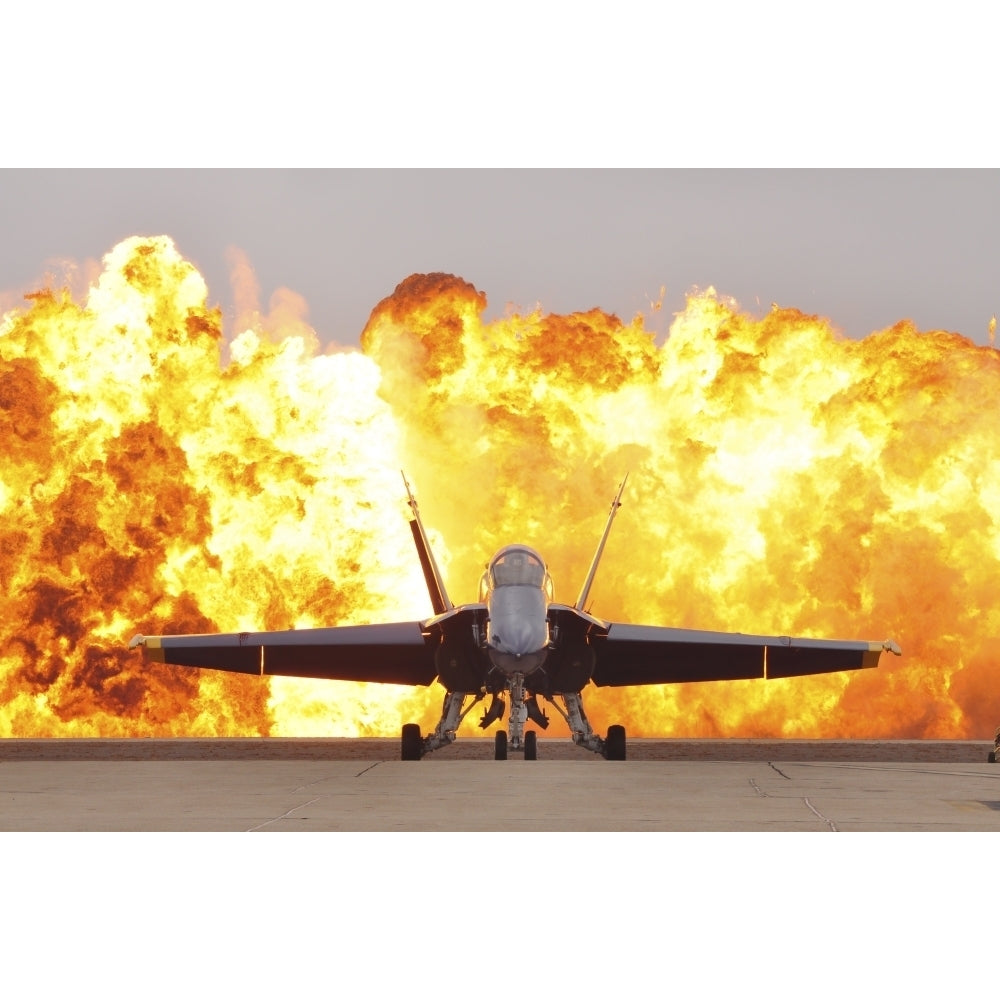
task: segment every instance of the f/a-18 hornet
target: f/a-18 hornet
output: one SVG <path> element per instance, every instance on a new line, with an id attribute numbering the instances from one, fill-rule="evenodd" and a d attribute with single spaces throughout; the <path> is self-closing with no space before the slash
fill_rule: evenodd
<path id="1" fill-rule="evenodd" d="M 506 759 L 509 750 L 537 759 L 537 730 L 525 728 L 528 719 L 543 731 L 550 724 L 537 699 L 543 698 L 566 719 L 574 743 L 614 761 L 626 759 L 625 727 L 611 724 L 604 739 L 594 732 L 583 709 L 583 691 L 591 682 L 598 686 L 654 685 L 683 682 L 786 677 L 876 667 L 883 652 L 901 653 L 895 641 L 834 640 L 755 635 L 609 622 L 592 615 L 585 605 L 624 490 L 625 480 L 619 487 L 586 579 L 573 606 L 554 602 L 553 582 L 539 552 L 521 543 L 503 547 L 491 558 L 481 579 L 478 603 L 453 605 L 428 542 L 412 490 L 404 475 L 410 513 L 410 526 L 434 611 L 426 620 L 279 631 L 133 637 L 128 648 L 142 646 L 149 661 L 254 674 L 426 686 L 437 680 L 445 689 L 442 714 L 435 730 L 424 737 L 416 723 L 402 726 L 401 759 L 415 760 L 454 741 L 459 725 L 475 704 L 490 699 L 478 725 L 485 729 L 508 713 L 508 728 L 495 733 L 495 759 Z"/>

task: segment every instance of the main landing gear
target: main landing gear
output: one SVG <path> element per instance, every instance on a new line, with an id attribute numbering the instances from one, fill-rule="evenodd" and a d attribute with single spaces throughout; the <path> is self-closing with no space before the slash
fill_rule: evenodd
<path id="1" fill-rule="evenodd" d="M 613 725 L 609 727 L 607 737 L 604 743 L 604 749 L 603 756 L 609 760 L 618 760 L 622 761 L 626 760 L 626 735 L 624 727 L 620 725 Z"/>
<path id="2" fill-rule="evenodd" d="M 495 733 L 494 756 L 495 760 L 506 760 L 509 753 L 523 753 L 525 760 L 537 760 L 537 732 L 523 728 L 529 719 L 544 730 L 550 721 L 538 706 L 535 694 L 526 693 L 523 674 L 515 674 L 510 677 L 506 691 L 492 692 L 492 699 L 479 724 L 484 729 L 503 717 L 507 700 L 510 704 L 508 728 Z M 481 692 L 467 693 L 450 691 L 445 695 L 441 718 L 434 732 L 423 738 L 417 724 L 407 724 L 402 727 L 401 760 L 419 760 L 428 753 L 454 742 L 459 725 L 469 712 L 485 695 Z M 565 719 L 572 735 L 572 742 L 609 760 L 626 760 L 626 734 L 623 725 L 611 725 L 604 740 L 595 733 L 585 715 L 580 692 L 569 692 L 543 696 Z M 472 702 L 464 704 L 470 696 Z"/>
<path id="3" fill-rule="evenodd" d="M 607 738 L 603 739 L 595 734 L 583 709 L 582 695 L 578 692 L 561 694 L 565 709 L 552 699 L 548 699 L 563 716 L 571 730 L 573 742 L 600 755 L 609 760 L 626 760 L 626 737 L 625 728 L 621 725 L 610 725 L 608 731 Z"/>
<path id="4" fill-rule="evenodd" d="M 598 736 L 592 738 L 600 744 L 599 754 L 609 760 L 626 760 L 626 736 L 624 727 L 620 725 L 613 725 L 609 727 L 607 738 L 602 741 Z M 405 724 L 402 730 L 401 760 L 420 760 L 426 753 L 419 726 L 415 724 Z M 525 760 L 533 761 L 538 759 L 537 733 L 533 730 L 528 730 L 524 735 L 522 748 Z M 507 731 L 500 730 L 495 733 L 494 746 L 494 760 L 508 760 L 509 741 Z"/>
<path id="5" fill-rule="evenodd" d="M 573 733 L 573 742 L 598 753 L 607 760 L 626 760 L 626 729 L 620 725 L 610 725 L 606 739 L 602 739 L 591 732 L 587 735 L 577 732 Z M 494 740 L 494 760 L 507 760 L 510 752 L 523 752 L 525 760 L 533 761 L 538 759 L 537 732 L 530 729 L 523 734 L 523 743 L 519 748 L 511 743 L 505 730 L 497 730 Z M 436 747 L 427 747 L 433 740 L 434 733 L 424 739 L 417 724 L 407 724 L 402 727 L 401 760 L 419 760 Z"/>
<path id="6" fill-rule="evenodd" d="M 405 724 L 402 729 L 401 760 L 420 760 L 423 755 L 423 741 L 419 725 L 413 724 Z"/>

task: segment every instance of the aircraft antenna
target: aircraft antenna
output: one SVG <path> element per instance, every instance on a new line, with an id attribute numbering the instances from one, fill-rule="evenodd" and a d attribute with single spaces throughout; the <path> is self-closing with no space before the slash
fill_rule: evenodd
<path id="1" fill-rule="evenodd" d="M 598 564 L 602 555 L 615 516 L 621 505 L 621 499 L 628 476 L 627 472 L 621 483 L 616 496 L 613 500 L 606 525 L 584 584 L 579 596 L 573 607 L 578 610 L 583 611 L 596 573 Z"/>

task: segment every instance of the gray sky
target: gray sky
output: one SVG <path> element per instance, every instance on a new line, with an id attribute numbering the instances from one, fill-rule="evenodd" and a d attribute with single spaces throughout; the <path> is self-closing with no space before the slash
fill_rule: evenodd
<path id="1" fill-rule="evenodd" d="M 922 330 L 945 329 L 987 344 L 989 318 L 999 312 L 1000 170 L 918 169 L 41 169 L 0 169 L 0 291 L 19 293 L 37 288 L 51 259 L 98 260 L 125 236 L 167 234 L 207 280 L 210 303 L 233 312 L 227 247 L 242 249 L 256 272 L 263 306 L 278 287 L 290 288 L 307 300 L 310 321 L 323 343 L 355 344 L 372 308 L 411 272 L 444 271 L 459 275 L 488 296 L 488 320 L 503 314 L 507 306 L 563 313 L 599 307 L 626 320 L 641 311 L 661 337 L 692 286 L 713 286 L 755 316 L 765 313 L 773 301 L 825 317 L 854 339 L 908 318 Z M 652 317 L 649 307 L 666 286 L 663 312 Z"/>
<path id="2" fill-rule="evenodd" d="M 897 6 L 878 0 L 841 3 L 834 16 L 798 17 L 786 3 L 651 5 L 634 0 L 566 13 L 563 5 L 511 0 L 502 10 L 449 1 L 357 5 L 323 21 L 304 0 L 256 12 L 189 0 L 143 14 L 117 0 L 97 0 L 83 8 L 17 7 L 7 15 L 12 43 L 0 61 L 0 91 L 6 94 L 0 176 L 0 294 L 34 289 L 53 258 L 93 261 L 127 236 L 168 234 L 208 282 L 210 301 L 232 314 L 227 247 L 241 249 L 256 272 L 263 303 L 282 286 L 304 297 L 321 342 L 355 343 L 373 307 L 413 272 L 446 271 L 468 280 L 488 297 L 488 320 L 514 307 L 563 313 L 599 307 L 628 320 L 667 290 L 663 309 L 648 324 L 661 337 L 692 286 L 712 286 L 756 315 L 775 303 L 826 316 L 845 334 L 859 338 L 907 317 L 923 329 L 951 329 L 985 344 L 990 318 L 1000 310 L 997 265 L 1000 170 L 960 170 L 995 165 L 995 32 L 982 6 L 956 0 L 948 17 L 899 17 Z M 841 166 L 884 169 L 745 169 Z"/>

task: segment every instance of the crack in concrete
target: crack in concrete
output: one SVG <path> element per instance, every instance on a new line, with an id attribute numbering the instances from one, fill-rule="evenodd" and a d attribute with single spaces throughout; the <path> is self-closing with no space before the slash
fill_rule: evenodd
<path id="1" fill-rule="evenodd" d="M 267 826 L 289 817 L 295 812 L 314 802 L 318 801 L 320 797 L 317 796 L 302 804 L 291 809 L 279 816 L 265 822 L 246 831 L 247 832 L 254 832 L 262 829 Z M 313 781 L 297 787 L 293 791 L 293 793 L 302 791 L 311 786 L 328 780 L 330 776 L 324 776 Z M 355 778 L 360 777 L 377 766 L 382 762 L 376 761 L 361 771 L 356 773 Z"/>
<path id="2" fill-rule="evenodd" d="M 804 802 L 811 811 L 823 822 L 827 824 L 832 832 L 838 832 L 837 828 L 834 822 L 826 817 L 815 808 L 811 803 L 808 798 L 803 798 Z"/>
<path id="3" fill-rule="evenodd" d="M 326 781 L 330 779 L 332 775 L 325 775 L 303 785 L 297 786 L 293 791 L 293 793 L 301 792 L 312 786 Z M 376 761 L 354 775 L 355 778 L 361 777 L 366 773 L 379 765 L 380 762 Z"/>
<path id="4" fill-rule="evenodd" d="M 289 817 L 295 812 L 319 800 L 319 797 L 314 797 L 308 801 L 290 809 L 281 815 L 249 829 L 245 832 L 254 832 L 281 820 Z"/>

